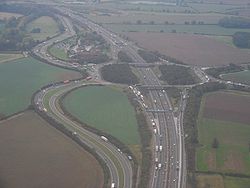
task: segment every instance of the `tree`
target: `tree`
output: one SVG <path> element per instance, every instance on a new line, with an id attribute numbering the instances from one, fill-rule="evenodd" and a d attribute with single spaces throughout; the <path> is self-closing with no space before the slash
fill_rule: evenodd
<path id="1" fill-rule="evenodd" d="M 212 148 L 217 149 L 219 146 L 219 142 L 216 137 L 215 139 L 214 137 L 212 144 Z"/>
<path id="2" fill-rule="evenodd" d="M 137 24 L 139 25 L 143 23 L 142 22 L 141 20 L 137 20 L 136 23 Z"/>
<path id="3" fill-rule="evenodd" d="M 196 23 L 196 21 L 194 20 L 190 23 L 193 25 L 197 24 Z"/>

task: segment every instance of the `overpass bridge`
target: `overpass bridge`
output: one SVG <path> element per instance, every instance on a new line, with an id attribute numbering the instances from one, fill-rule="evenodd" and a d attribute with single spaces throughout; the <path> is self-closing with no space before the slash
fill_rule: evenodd
<path id="1" fill-rule="evenodd" d="M 170 88 L 177 88 L 182 89 L 191 88 L 195 86 L 196 85 L 136 85 L 137 88 L 145 89 L 150 90 L 162 90 Z"/>

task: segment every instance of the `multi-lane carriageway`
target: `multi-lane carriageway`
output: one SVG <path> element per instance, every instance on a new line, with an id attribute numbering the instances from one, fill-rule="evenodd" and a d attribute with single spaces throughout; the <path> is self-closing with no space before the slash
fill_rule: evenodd
<path id="1" fill-rule="evenodd" d="M 167 93 L 159 90 L 150 90 L 150 95 L 151 103 L 150 108 L 164 110 L 164 113 L 149 113 L 149 119 L 151 119 L 157 123 L 158 130 L 154 137 L 155 146 L 162 146 L 162 152 L 154 152 L 155 158 L 158 158 L 157 169 L 156 168 L 156 163 L 151 179 L 151 187 L 156 188 L 162 188 L 169 187 L 178 188 L 185 187 L 185 183 L 183 179 L 185 173 L 183 169 L 185 165 L 183 155 L 184 149 L 181 124 L 182 120 L 174 117 L 172 112 L 170 111 L 171 105 L 168 99 Z M 92 30 L 102 35 L 113 47 L 118 49 L 122 48 L 133 58 L 135 62 L 140 63 L 145 63 L 143 59 L 137 54 L 137 47 L 132 44 L 133 43 L 128 43 L 118 36 L 114 34 L 102 27 L 78 15 L 74 15 L 71 11 L 67 9 L 63 9 L 63 13 L 68 15 L 71 19 L 76 20 L 81 23 L 87 26 Z M 138 69 L 144 81 L 144 84 L 149 85 L 160 85 L 160 82 L 151 69 L 147 68 L 148 69 Z M 55 62 L 60 64 L 60 60 Z"/>
<path id="2" fill-rule="evenodd" d="M 154 163 L 153 176 L 151 184 L 151 187 L 183 187 L 184 178 L 182 172 L 185 171 L 185 164 L 183 164 L 183 155 L 184 157 L 183 148 L 183 130 L 180 125 L 182 116 L 179 116 L 179 118 L 175 118 L 173 115 L 172 108 L 165 90 L 149 90 L 149 96 L 151 99 L 151 104 L 146 108 L 155 109 L 153 113 L 149 112 L 149 116 L 152 122 L 153 129 L 157 129 L 154 132 L 154 143 L 155 147 L 154 151 Z M 149 85 L 160 85 L 160 82 L 151 69 L 147 68 L 138 69 L 141 78 Z M 162 146 L 162 150 L 160 150 L 160 146 Z"/>

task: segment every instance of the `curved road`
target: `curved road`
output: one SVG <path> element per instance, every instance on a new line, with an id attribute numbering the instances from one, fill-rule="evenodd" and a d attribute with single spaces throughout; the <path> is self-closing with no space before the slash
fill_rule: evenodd
<path id="1" fill-rule="evenodd" d="M 100 136 L 93 133 L 85 129 L 65 116 L 59 108 L 56 102 L 64 93 L 75 88 L 83 85 L 82 81 L 78 82 L 71 82 L 67 84 L 63 84 L 55 86 L 50 87 L 37 93 L 34 99 L 36 104 L 40 110 L 44 111 L 46 108 L 46 113 L 53 118 L 64 125 L 73 132 L 77 132 L 77 136 L 88 146 L 94 149 L 99 156 L 105 161 L 110 171 L 111 177 L 111 183 L 115 183 L 115 187 L 126 188 L 132 188 L 132 177 L 133 175 L 131 162 L 128 159 L 128 155 L 124 154 L 115 146 L 109 142 L 106 142 L 101 139 Z M 54 65 L 63 67 L 72 68 L 77 68 L 76 66 L 60 60 L 58 60 L 51 56 L 47 52 L 47 48 L 55 42 L 58 42 L 70 37 L 72 37 L 75 33 L 70 22 L 67 18 L 59 16 L 63 22 L 64 26 L 68 29 L 63 34 L 36 46 L 33 51 L 36 55 Z M 49 104 L 46 104 L 46 100 L 49 100 Z"/>

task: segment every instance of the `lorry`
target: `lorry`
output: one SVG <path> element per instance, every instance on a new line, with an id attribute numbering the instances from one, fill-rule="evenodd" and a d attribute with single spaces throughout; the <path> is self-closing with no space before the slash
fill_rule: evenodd
<path id="1" fill-rule="evenodd" d="M 85 79 L 87 80 L 91 80 L 92 78 L 93 77 L 89 76 Z"/>
<path id="2" fill-rule="evenodd" d="M 115 183 L 111 183 L 111 188 L 115 188 Z"/>
<path id="3" fill-rule="evenodd" d="M 156 152 L 160 151 L 159 150 L 159 148 L 157 144 L 156 146 Z"/>
<path id="4" fill-rule="evenodd" d="M 160 162 L 158 165 L 158 169 L 161 169 L 162 166 Z"/>
<path id="5" fill-rule="evenodd" d="M 64 80 L 63 83 L 66 84 L 70 82 L 69 80 Z"/>
<path id="6" fill-rule="evenodd" d="M 161 144 L 159 147 L 159 151 L 162 151 L 163 148 Z"/>
<path id="7" fill-rule="evenodd" d="M 100 138 L 106 142 L 109 140 L 104 136 L 100 136 L 102 137 Z"/>

